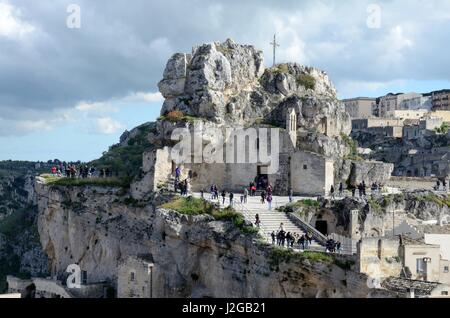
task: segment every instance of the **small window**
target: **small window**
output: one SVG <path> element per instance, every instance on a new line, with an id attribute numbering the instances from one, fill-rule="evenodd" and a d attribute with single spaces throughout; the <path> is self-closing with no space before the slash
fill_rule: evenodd
<path id="1" fill-rule="evenodd" d="M 441 295 L 446 296 L 450 295 L 449 294 L 448 291 L 443 291 L 442 290 Z"/>
<path id="2" fill-rule="evenodd" d="M 307 165 L 303 165 L 303 169 L 306 170 L 308 169 L 308 166 Z"/>
<path id="3" fill-rule="evenodd" d="M 444 266 L 444 273 L 449 273 L 449 266 Z"/>
<path id="4" fill-rule="evenodd" d="M 82 284 L 86 285 L 87 283 L 87 271 L 83 271 L 85 270 L 81 271 L 81 278 Z"/>
<path id="5" fill-rule="evenodd" d="M 136 273 L 132 272 L 130 274 L 130 281 L 134 282 L 135 280 L 135 274 Z"/>

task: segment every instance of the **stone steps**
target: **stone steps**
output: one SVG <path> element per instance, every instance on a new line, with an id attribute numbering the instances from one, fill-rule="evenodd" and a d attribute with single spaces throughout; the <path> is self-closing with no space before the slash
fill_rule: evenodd
<path id="1" fill-rule="evenodd" d="M 272 210 L 270 211 L 267 203 L 262 204 L 258 195 L 253 197 L 248 197 L 248 202 L 243 204 L 239 202 L 235 205 L 236 210 L 242 212 L 248 221 L 254 223 L 256 214 L 258 214 L 260 218 L 263 235 L 269 243 L 271 240 L 270 234 L 273 232 L 278 232 L 281 223 L 283 223 L 284 231 L 294 233 L 301 235 L 307 234 L 289 218 L 286 213 L 276 211 L 275 208 L 285 205 L 289 203 L 289 198 L 285 197 L 274 197 L 274 201 L 272 205 Z M 321 250 L 322 246 L 314 240 L 311 247 L 314 249 Z M 229 206 L 229 200 L 227 200 L 224 205 L 220 204 L 222 208 Z M 240 195 L 236 196 L 240 198 Z"/>

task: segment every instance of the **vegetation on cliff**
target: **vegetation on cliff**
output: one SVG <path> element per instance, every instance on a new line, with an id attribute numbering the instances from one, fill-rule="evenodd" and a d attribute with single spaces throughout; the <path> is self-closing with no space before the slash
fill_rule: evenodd
<path id="1" fill-rule="evenodd" d="M 303 261 L 307 260 L 313 263 L 321 263 L 329 265 L 333 264 L 345 270 L 350 270 L 355 263 L 355 261 L 351 259 L 347 259 L 333 254 L 329 254 L 321 252 L 308 251 L 300 252 L 295 252 L 294 250 L 277 247 L 273 247 L 270 252 L 269 257 L 269 264 L 272 270 L 279 271 L 279 265 L 283 263 L 289 263 L 293 261 Z"/>
<path id="2" fill-rule="evenodd" d="M 46 184 L 50 185 L 67 186 L 75 186 L 79 187 L 86 186 L 94 186 L 115 187 L 127 187 L 129 184 L 129 178 L 66 178 L 56 177 L 48 174 L 44 174 L 40 176 L 45 180 Z"/>
<path id="3" fill-rule="evenodd" d="M 364 159 L 360 156 L 359 155 L 357 150 L 358 146 L 358 142 L 345 134 L 341 134 L 341 137 L 344 142 L 348 148 L 349 150 L 349 154 L 343 159 L 358 161 L 360 161 Z"/>
<path id="4" fill-rule="evenodd" d="M 152 148 L 148 136 L 154 129 L 154 123 L 146 123 L 134 129 L 130 137 L 121 142 L 110 147 L 109 150 L 103 153 L 102 157 L 89 163 L 89 165 L 94 166 L 97 170 L 110 168 L 123 182 L 130 184 L 131 180 L 140 174 L 140 169 L 142 165 L 142 154 Z"/>
<path id="5" fill-rule="evenodd" d="M 158 120 L 164 121 L 165 120 L 175 123 L 184 121 L 185 122 L 193 123 L 200 118 L 194 117 L 195 116 L 186 115 L 182 112 L 178 110 L 173 110 L 175 111 L 171 111 L 164 115 L 159 117 Z"/>
<path id="6" fill-rule="evenodd" d="M 210 215 L 219 221 L 232 221 L 236 227 L 246 234 L 254 234 L 258 232 L 258 229 L 250 225 L 247 225 L 243 216 L 243 215 L 234 210 L 231 206 L 224 209 L 219 208 L 213 204 L 205 200 L 199 199 L 192 197 L 179 197 L 162 205 L 162 208 L 175 211 L 181 214 L 188 215 L 201 215 L 205 214 Z"/>

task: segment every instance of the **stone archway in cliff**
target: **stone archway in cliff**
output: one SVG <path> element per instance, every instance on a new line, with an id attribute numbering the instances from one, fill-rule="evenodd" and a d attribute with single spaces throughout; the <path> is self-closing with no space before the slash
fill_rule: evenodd
<path id="1" fill-rule="evenodd" d="M 326 236 L 328 235 L 328 222 L 325 220 L 318 220 L 317 219 L 315 228 L 321 233 Z"/>
<path id="2" fill-rule="evenodd" d="M 380 229 L 378 228 L 372 228 L 369 233 L 369 237 L 381 237 L 381 233 L 382 233 Z"/>
<path id="3" fill-rule="evenodd" d="M 25 293 L 24 298 L 35 298 L 36 287 L 35 284 L 30 284 L 32 285 L 27 286 L 25 290 Z"/>

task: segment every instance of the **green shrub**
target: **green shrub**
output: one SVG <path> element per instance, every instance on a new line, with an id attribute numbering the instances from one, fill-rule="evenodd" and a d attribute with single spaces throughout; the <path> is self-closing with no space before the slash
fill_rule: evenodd
<path id="1" fill-rule="evenodd" d="M 94 167 L 98 170 L 109 168 L 121 178 L 129 184 L 136 177 L 140 174 L 140 169 L 142 165 L 142 157 L 144 152 L 152 149 L 153 145 L 150 144 L 148 136 L 154 127 L 153 124 L 145 124 L 137 127 L 138 133 L 132 139 L 131 137 L 126 145 L 117 144 L 110 147 L 108 151 L 103 153 L 102 157 L 87 164 Z"/>
<path id="2" fill-rule="evenodd" d="M 450 199 L 448 195 L 444 195 L 441 197 L 437 195 L 432 193 L 428 193 L 428 194 L 420 196 L 417 197 L 417 200 L 420 201 L 428 202 L 432 202 L 436 204 L 440 207 L 442 208 L 442 207 L 446 206 L 450 208 Z"/>
<path id="3" fill-rule="evenodd" d="M 447 123 L 443 123 L 441 126 L 435 129 L 437 133 L 442 134 L 447 134 L 450 129 L 450 125 Z"/>
<path id="4" fill-rule="evenodd" d="M 383 212 L 383 208 L 379 202 L 375 199 L 373 198 L 369 198 L 368 201 L 368 203 L 371 209 L 371 211 L 375 213 L 375 214 L 379 214 Z"/>
<path id="5" fill-rule="evenodd" d="M 297 84 L 302 86 L 308 89 L 314 90 L 316 85 L 316 81 L 315 78 L 310 75 L 306 74 L 302 74 L 297 77 Z"/>

